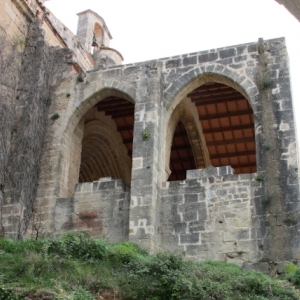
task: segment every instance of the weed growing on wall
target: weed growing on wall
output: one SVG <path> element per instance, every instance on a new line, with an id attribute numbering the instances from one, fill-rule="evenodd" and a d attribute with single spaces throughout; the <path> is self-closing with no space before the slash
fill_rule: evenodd
<path id="1" fill-rule="evenodd" d="M 149 131 L 147 130 L 149 129 L 144 129 L 142 133 L 143 140 L 149 140 L 151 137 L 151 135 Z"/>

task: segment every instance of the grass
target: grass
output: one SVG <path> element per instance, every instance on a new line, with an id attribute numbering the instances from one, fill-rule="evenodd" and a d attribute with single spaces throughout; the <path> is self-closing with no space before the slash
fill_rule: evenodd
<path id="1" fill-rule="evenodd" d="M 57 239 L 45 239 L 17 241 L 6 239 L 0 239 L 0 299 L 13 300 L 24 299 L 25 294 L 30 300 L 30 295 L 41 290 L 54 291 L 57 299 L 89 300 L 98 299 L 102 291 L 116 291 L 125 300 L 171 300 L 216 299 L 253 300 L 276 299 L 300 299 L 294 288 L 286 281 L 279 281 L 261 273 L 246 271 L 236 265 L 219 262 L 208 261 L 201 264 L 183 259 L 185 256 L 166 252 L 150 255 L 133 243 L 129 242 L 114 244 L 109 244 L 102 240 L 92 238 L 82 233 L 76 234 L 71 233 Z M 21 298 L 14 295 L 17 290 Z"/>

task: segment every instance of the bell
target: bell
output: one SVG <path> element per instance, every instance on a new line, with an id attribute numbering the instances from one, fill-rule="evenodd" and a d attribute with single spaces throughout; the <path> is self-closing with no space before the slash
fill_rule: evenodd
<path id="1" fill-rule="evenodd" d="M 93 33 L 92 47 L 98 47 L 98 43 L 97 45 L 95 34 Z"/>

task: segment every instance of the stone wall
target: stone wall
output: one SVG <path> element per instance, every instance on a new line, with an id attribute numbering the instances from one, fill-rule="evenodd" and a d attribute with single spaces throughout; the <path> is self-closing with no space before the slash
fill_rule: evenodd
<path id="1" fill-rule="evenodd" d="M 0 7 L 1 29 L 1 31 L 7 35 L 11 40 L 13 42 L 15 42 L 15 40 L 20 40 L 21 38 L 24 42 L 27 33 L 28 25 L 26 17 L 22 13 L 16 6 L 13 2 L 12 0 L 5 0 L 0 2 Z"/>
<path id="2" fill-rule="evenodd" d="M 188 256 L 201 260 L 208 258 L 232 261 L 240 264 L 244 261 L 265 258 L 275 261 L 282 261 L 300 258 L 299 215 L 299 191 L 297 151 L 290 85 L 287 53 L 284 39 L 274 39 L 187 54 L 134 64 L 114 66 L 101 69 L 93 69 L 92 57 L 88 54 L 91 38 L 84 49 L 63 25 L 50 14 L 47 18 L 46 38 L 54 43 L 75 50 L 66 52 L 68 64 L 73 66 L 55 90 L 49 110 L 49 119 L 54 113 L 61 117 L 48 123 L 47 133 L 52 142 L 45 145 L 43 157 L 48 157 L 43 166 L 39 182 L 39 188 L 34 208 L 47 232 L 58 233 L 71 230 L 89 230 L 98 236 L 105 236 L 111 241 L 131 240 L 152 252 L 160 248 L 178 251 L 185 250 Z M 205 140 L 196 112 L 187 96 L 192 91 L 208 82 L 223 84 L 234 88 L 248 100 L 253 112 L 255 128 L 257 174 L 233 175 L 231 167 L 207 168 L 211 162 L 205 146 Z M 130 194 L 121 180 L 101 179 L 96 182 L 75 185 L 78 177 L 85 116 L 96 104 L 109 97 L 119 97 L 135 104 L 132 155 L 131 186 Z M 168 171 L 172 135 L 178 120 L 186 120 L 187 131 L 194 148 L 200 150 L 196 153 L 197 167 L 206 169 L 189 171 L 186 181 L 166 183 Z M 13 5 L 26 2 L 19 0 L 5 0 L 2 12 L 6 24 L 12 24 L 9 36 L 27 36 L 26 22 L 35 15 L 34 10 Z M 5 213 L 1 221 L 11 230 L 6 234 L 14 236 L 12 215 L 18 210 L 11 202 L 2 208 Z M 90 70 L 79 79 L 78 70 Z M 143 139 L 143 133 L 146 129 L 152 138 Z M 109 38 L 105 23 L 101 23 Z M 257 176 L 262 179 L 259 184 L 256 180 Z M 130 177 L 127 169 L 126 178 Z"/>
<path id="3" fill-rule="evenodd" d="M 256 220 L 255 197 L 260 201 L 261 185 L 255 180 L 256 174 L 249 174 L 233 175 L 233 169 L 229 166 L 215 168 L 211 167 L 200 170 L 192 170 L 187 172 L 187 179 L 184 181 L 166 182 L 162 188 L 161 229 L 161 245 L 163 249 L 175 250 L 185 252 L 186 256 L 201 261 L 209 259 L 226 261 L 242 265 L 246 261 L 258 261 L 263 254 L 262 247 L 263 243 Z"/>
<path id="4" fill-rule="evenodd" d="M 74 231 L 81 230 L 90 231 L 93 236 L 100 237 L 104 237 L 110 242 L 119 242 L 128 240 L 129 212 L 129 203 L 130 195 L 127 187 L 122 180 L 113 180 L 110 178 L 102 178 L 98 181 L 78 184 L 73 198 L 58 198 L 55 207 L 55 232 L 60 234 L 69 231 Z"/>
<path id="5" fill-rule="evenodd" d="M 233 87 L 248 99 L 254 114 L 257 170 L 259 175 L 265 178 L 258 190 L 257 195 L 253 194 L 257 184 L 252 174 L 234 177 L 227 175 L 219 180 L 229 177 L 231 186 L 243 178 L 249 194 L 245 201 L 248 230 L 238 247 L 232 242 L 230 247 L 225 249 L 223 235 L 219 235 L 218 227 L 206 233 L 218 246 L 213 256 L 220 259 L 224 258 L 239 261 L 263 256 L 278 261 L 297 257 L 300 239 L 294 237 L 297 230 L 299 207 L 295 131 L 289 79 L 288 61 L 284 38 L 204 51 L 140 63 L 112 67 L 88 72 L 84 82 L 78 82 L 74 76 L 67 77 L 57 90 L 55 102 L 61 117 L 51 128 L 54 132 L 52 170 L 53 182 L 48 181 L 48 203 L 59 197 L 64 197 L 63 192 L 67 177 L 65 172 L 69 166 L 71 140 L 77 125 L 87 111 L 103 99 L 116 95 L 135 103 L 135 123 L 133 145 L 133 161 L 131 187 L 129 225 L 129 239 L 152 251 L 162 246 L 176 249 L 184 249 L 185 245 L 181 245 L 180 238 L 169 231 L 164 233 L 173 241 L 168 244 L 161 233 L 165 223 L 165 214 L 160 213 L 164 204 L 163 199 L 174 186 L 188 186 L 193 180 L 188 178 L 186 183 L 170 183 L 169 189 L 162 187 L 166 179 L 167 158 L 170 145 L 169 137 L 173 113 L 184 100 L 188 93 L 207 82 L 217 82 Z M 234 239 L 246 228 L 236 226 L 229 229 L 233 232 Z M 151 139 L 143 141 L 142 134 L 146 128 L 151 135 Z M 261 87 L 266 77 L 271 84 L 267 89 Z M 218 189 L 223 192 L 228 190 L 221 181 Z M 267 207 L 261 204 L 264 200 L 272 198 Z M 214 215 L 207 210 L 207 223 Z M 54 220 L 49 218 L 47 221 L 50 229 Z M 196 252 L 189 247 L 189 255 L 193 256 Z M 196 122 L 192 109 L 188 114 Z M 226 205 L 220 197 L 217 205 Z M 71 94 L 67 102 L 65 96 L 67 92 Z M 202 180 L 197 186 L 204 188 Z M 187 188 L 179 193 L 189 193 Z M 271 148 L 265 147 L 267 143 L 272 144 Z M 243 194 L 236 189 L 236 194 Z M 278 191 L 275 196 L 271 191 Z M 290 223 L 284 220 L 292 219 Z"/>

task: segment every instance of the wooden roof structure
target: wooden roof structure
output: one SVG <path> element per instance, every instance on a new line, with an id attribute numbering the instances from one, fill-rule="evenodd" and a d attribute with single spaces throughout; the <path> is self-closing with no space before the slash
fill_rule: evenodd
<path id="1" fill-rule="evenodd" d="M 254 127 L 254 118 L 252 109 L 248 101 L 240 92 L 229 86 L 219 83 L 207 83 L 197 88 L 187 95 L 196 106 L 206 142 L 212 165 L 216 167 L 219 166 L 231 165 L 235 170 L 235 174 L 250 173 L 256 172 L 256 153 Z M 116 122 L 117 128 L 128 151 L 128 155 L 132 157 L 133 134 L 134 122 L 134 104 L 124 99 L 116 97 L 109 97 L 96 104 L 98 111 L 103 111 L 108 115 Z M 186 170 L 195 169 L 196 166 L 192 149 L 186 130 L 183 124 L 179 122 L 176 128 L 173 139 L 170 158 L 170 164 L 171 174 L 168 181 L 179 180 L 184 180 L 186 177 Z"/>
<path id="2" fill-rule="evenodd" d="M 187 95 L 196 106 L 206 142 L 212 165 L 216 167 L 219 166 L 231 165 L 235 170 L 235 174 L 250 173 L 256 172 L 256 152 L 254 128 L 254 118 L 252 109 L 247 99 L 241 93 L 229 86 L 218 83 L 207 83 L 197 88 Z M 169 180 L 182 180 L 186 178 L 185 170 L 196 168 L 191 147 L 188 140 L 183 135 L 183 125 L 179 123 L 175 131 L 171 154 L 170 164 L 171 174 Z"/>

